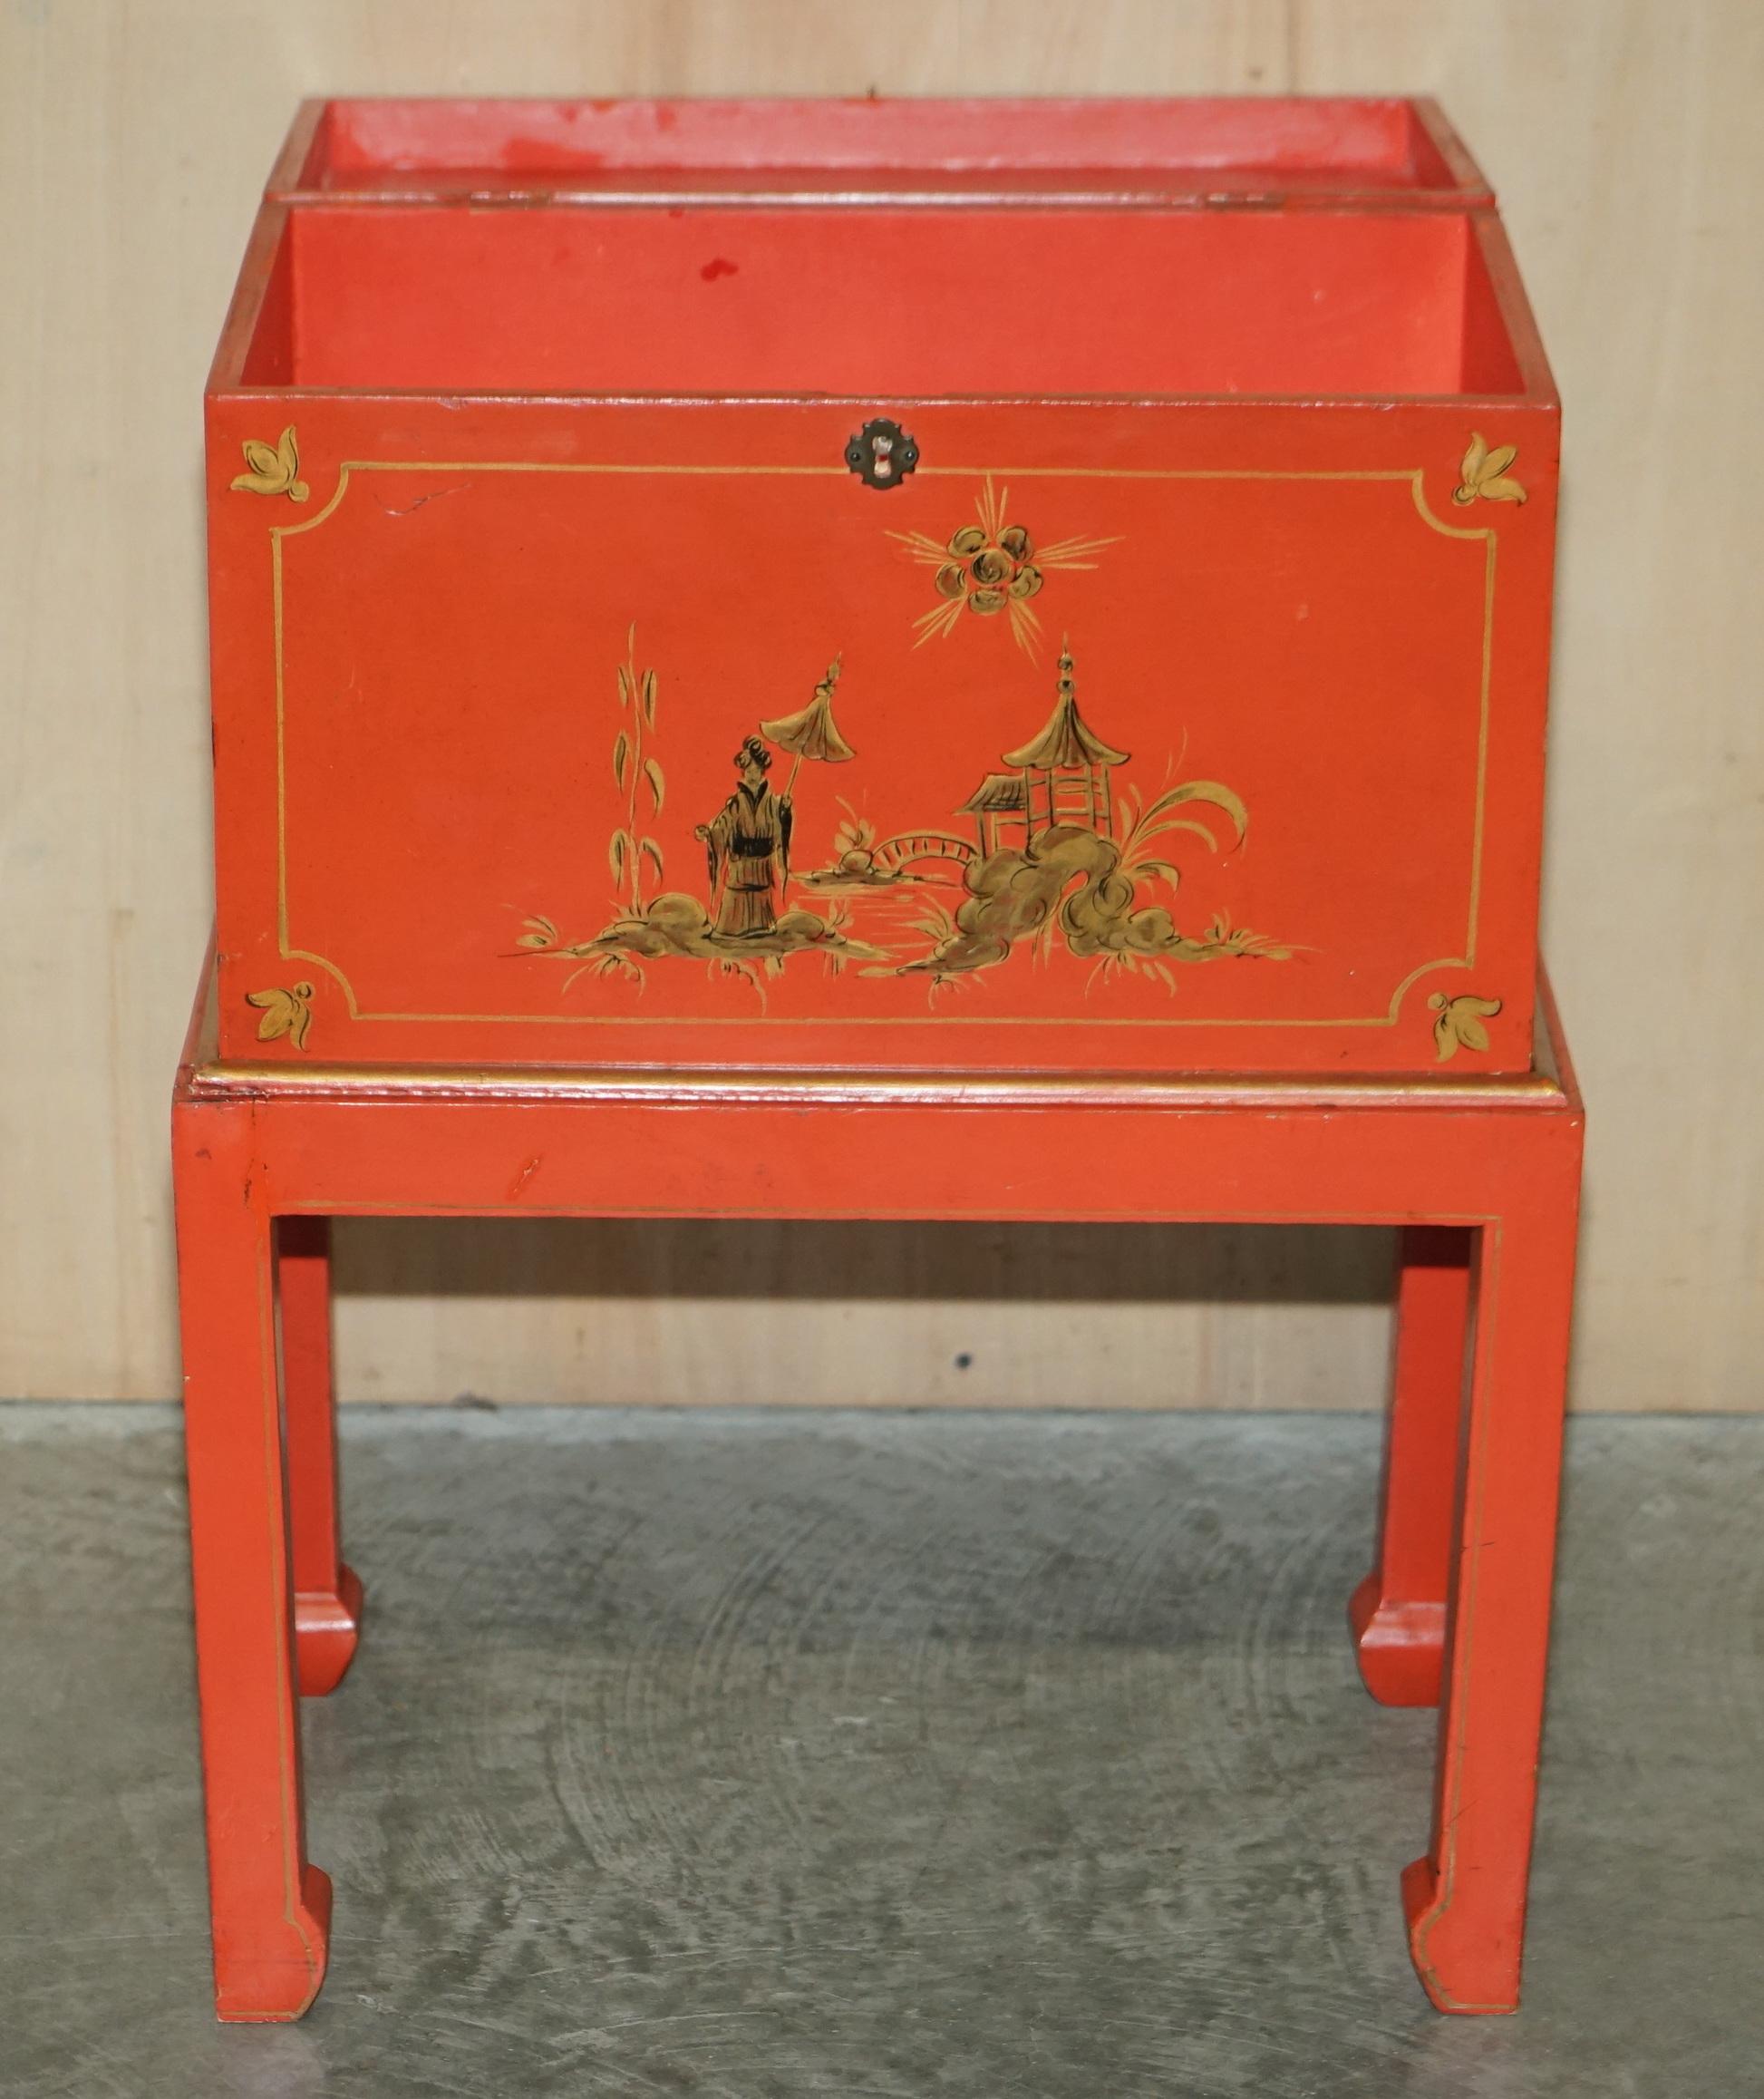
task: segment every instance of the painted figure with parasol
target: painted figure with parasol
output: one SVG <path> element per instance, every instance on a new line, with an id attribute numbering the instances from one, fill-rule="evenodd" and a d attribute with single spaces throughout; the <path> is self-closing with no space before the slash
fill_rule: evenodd
<path id="1" fill-rule="evenodd" d="M 740 777 L 737 789 L 711 824 L 697 826 L 693 835 L 706 845 L 716 935 L 732 938 L 759 938 L 774 933 L 780 899 L 788 882 L 795 779 L 804 759 L 838 763 L 856 756 L 834 724 L 830 705 L 841 663 L 836 656 L 809 705 L 795 714 L 761 722 L 760 734 L 748 737 L 733 759 Z M 781 796 L 772 792 L 765 777 L 772 762 L 767 741 L 794 757 L 790 779 Z"/>

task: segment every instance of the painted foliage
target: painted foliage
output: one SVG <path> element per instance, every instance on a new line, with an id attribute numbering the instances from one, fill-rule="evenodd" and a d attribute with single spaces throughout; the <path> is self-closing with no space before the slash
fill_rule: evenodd
<path id="1" fill-rule="evenodd" d="M 664 810 L 658 674 L 636 664 L 635 627 L 614 674 L 610 769 L 623 808 L 607 843 L 613 914 L 589 936 L 567 935 L 552 914 L 530 915 L 516 942 L 523 956 L 572 964 L 564 985 L 643 986 L 650 967 L 693 960 L 759 991 L 796 956 L 814 955 L 827 972 L 922 978 L 931 994 L 1008 964 L 1047 966 L 1057 955 L 1087 966 L 1078 996 L 1116 975 L 1149 977 L 1174 994 L 1178 966 L 1229 960 L 1290 960 L 1293 945 L 1231 924 L 1221 907 L 1189 917 L 1178 908 L 1184 847 L 1214 856 L 1243 850 L 1250 815 L 1240 795 L 1219 780 L 1177 778 L 1177 754 L 1160 753 L 1161 782 L 1149 794 L 1131 776 L 1135 755 L 1095 729 L 1081 708 L 1071 638 L 1062 637 L 1051 711 L 1036 734 L 994 755 L 971 794 L 954 810 L 920 807 L 912 778 L 871 780 L 867 792 L 900 816 L 887 830 L 840 796 L 829 833 L 828 798 L 817 786 L 818 824 L 798 814 L 802 770 L 852 765 L 861 755 L 834 718 L 842 657 L 836 654 L 802 709 L 748 724 L 732 722 L 733 784 L 723 804 L 691 827 L 703 857 L 702 887 L 668 887 L 666 846 L 652 831 Z M 1073 536 L 1040 549 L 987 480 L 977 500 L 978 524 L 958 527 L 942 545 L 923 532 L 890 533 L 916 564 L 935 565 L 939 606 L 913 623 L 914 646 L 953 633 L 965 612 L 999 614 L 1031 662 L 1042 630 L 1029 600 L 1042 591 L 1045 570 L 1092 568 L 1110 538 Z M 909 912 L 875 909 L 882 898 L 912 899 Z M 1031 682 L 1008 664 L 993 671 L 1026 689 Z M 817 835 L 828 843 L 809 865 L 803 845 Z"/>

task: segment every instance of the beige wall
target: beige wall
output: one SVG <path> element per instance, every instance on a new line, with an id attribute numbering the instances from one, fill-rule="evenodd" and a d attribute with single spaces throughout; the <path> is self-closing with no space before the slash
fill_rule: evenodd
<path id="1" fill-rule="evenodd" d="M 1706 1409 L 1764 1404 L 1759 1187 L 1764 1185 L 1764 700 L 1758 690 L 1764 556 L 1764 12 L 1756 0 L 0 0 L 0 1394 L 163 1396 L 176 1390 L 163 1106 L 209 910 L 199 466 L 200 384 L 258 188 L 296 97 L 320 92 L 1417 90 L 1439 95 L 1497 182 L 1566 400 L 1567 435 L 1546 934 L 1594 1117 L 1577 1398 L 1588 1407 Z M 352 1227 L 344 1240 L 343 1377 L 348 1393 L 396 1397 L 1090 1400 L 1266 1405 L 1363 1405 L 1378 1388 L 1385 1334 L 1380 1235 L 916 1234 L 549 1227 Z"/>

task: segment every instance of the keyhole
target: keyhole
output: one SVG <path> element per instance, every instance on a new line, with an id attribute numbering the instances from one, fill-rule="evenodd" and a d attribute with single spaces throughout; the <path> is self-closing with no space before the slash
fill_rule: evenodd
<path id="1" fill-rule="evenodd" d="M 877 417 L 849 437 L 842 455 L 850 470 L 870 487 L 886 490 L 902 485 L 918 463 L 919 452 L 913 437 L 890 420 Z"/>

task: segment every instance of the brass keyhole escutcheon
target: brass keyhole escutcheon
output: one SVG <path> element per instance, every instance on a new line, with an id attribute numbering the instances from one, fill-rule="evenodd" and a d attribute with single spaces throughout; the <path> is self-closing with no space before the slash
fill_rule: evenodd
<path id="1" fill-rule="evenodd" d="M 916 441 L 891 419 L 878 418 L 867 422 L 848 442 L 844 455 L 848 467 L 869 487 L 884 490 L 897 485 L 917 466 L 919 452 Z"/>

